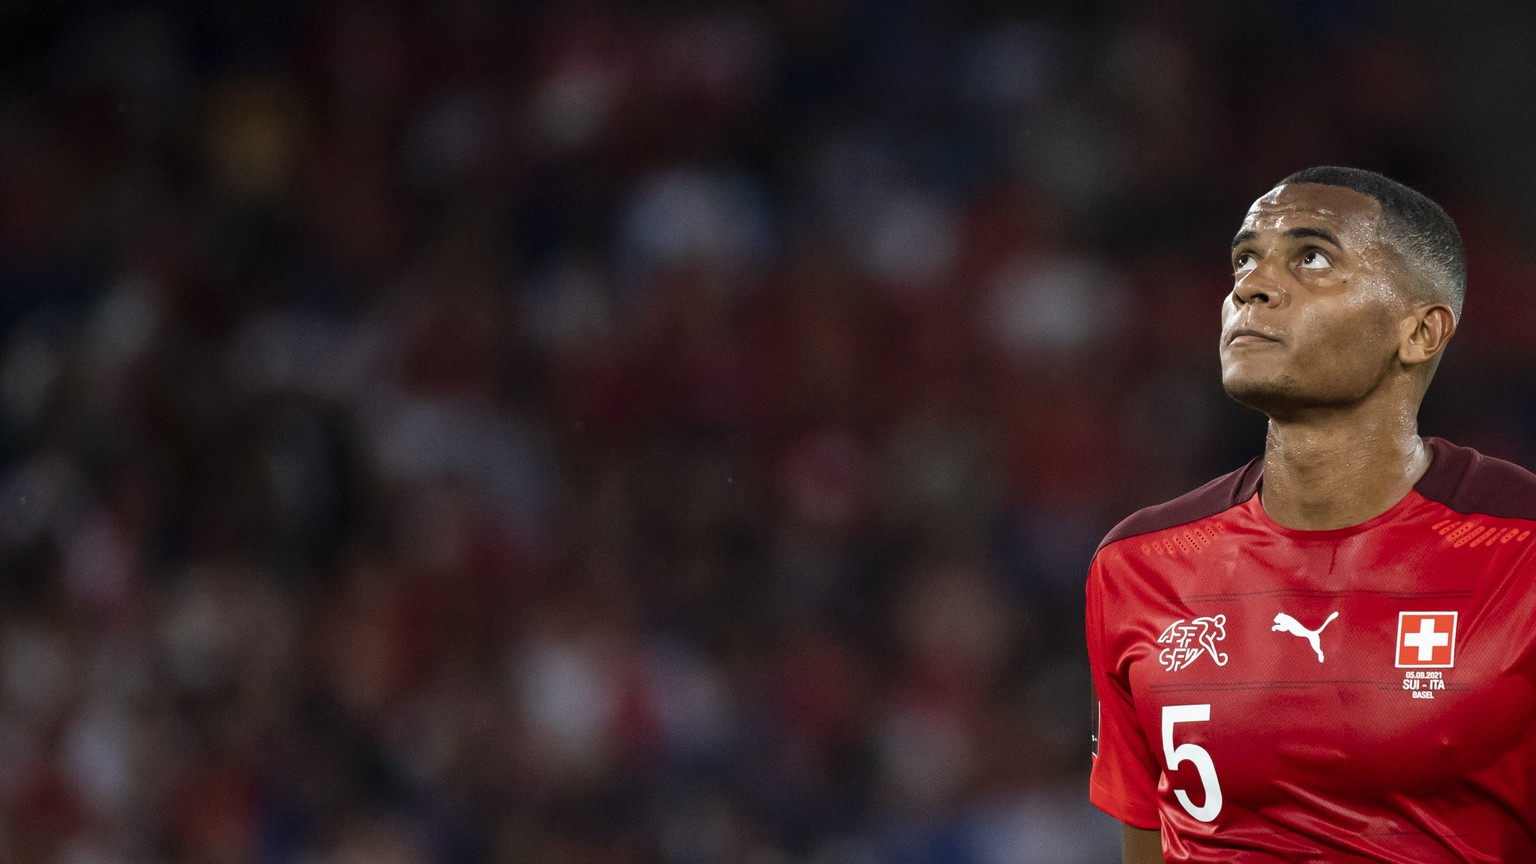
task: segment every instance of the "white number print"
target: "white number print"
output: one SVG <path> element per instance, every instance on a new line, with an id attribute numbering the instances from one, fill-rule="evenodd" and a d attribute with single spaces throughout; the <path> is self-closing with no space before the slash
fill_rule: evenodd
<path id="1" fill-rule="evenodd" d="M 1162 714 L 1161 737 L 1168 770 L 1172 771 L 1185 762 L 1191 762 L 1197 770 L 1205 792 L 1204 805 L 1196 806 L 1184 790 L 1175 790 L 1176 797 L 1187 812 L 1197 820 L 1208 823 L 1214 821 L 1221 810 L 1223 798 L 1214 763 L 1209 752 L 1205 748 L 1193 743 L 1174 744 L 1174 726 L 1179 723 L 1206 722 L 1210 719 L 1210 704 L 1164 706 Z"/>

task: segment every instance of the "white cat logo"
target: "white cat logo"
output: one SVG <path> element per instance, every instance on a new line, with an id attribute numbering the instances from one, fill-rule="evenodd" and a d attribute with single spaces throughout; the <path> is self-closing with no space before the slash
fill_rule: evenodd
<path id="1" fill-rule="evenodd" d="M 1320 645 L 1320 635 L 1325 627 L 1340 615 L 1334 610 L 1316 630 L 1311 630 L 1305 627 L 1295 618 L 1283 612 L 1279 613 L 1275 616 L 1272 631 L 1283 631 L 1307 640 L 1316 654 L 1319 662 L 1324 662 L 1324 655 Z"/>
<path id="2" fill-rule="evenodd" d="M 1223 667 L 1229 660 L 1228 654 L 1217 651 L 1215 642 L 1226 639 L 1225 626 L 1227 618 L 1223 613 L 1215 616 L 1198 617 L 1187 622 L 1182 618 L 1167 627 L 1158 638 L 1157 643 L 1172 645 L 1159 653 L 1159 661 L 1168 672 L 1186 668 L 1203 654 L 1208 654 L 1215 664 Z"/>

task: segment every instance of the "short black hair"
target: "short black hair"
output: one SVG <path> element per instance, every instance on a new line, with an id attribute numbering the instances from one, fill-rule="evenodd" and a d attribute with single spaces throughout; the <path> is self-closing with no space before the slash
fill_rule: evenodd
<path id="1" fill-rule="evenodd" d="M 1319 184 L 1344 187 L 1372 197 L 1380 204 L 1387 236 L 1407 264 L 1421 276 L 1436 299 L 1447 302 L 1459 318 L 1465 297 L 1467 274 L 1465 252 L 1460 233 L 1451 217 L 1435 202 L 1418 191 L 1375 172 L 1351 167 L 1318 166 L 1293 173 L 1278 184 Z"/>

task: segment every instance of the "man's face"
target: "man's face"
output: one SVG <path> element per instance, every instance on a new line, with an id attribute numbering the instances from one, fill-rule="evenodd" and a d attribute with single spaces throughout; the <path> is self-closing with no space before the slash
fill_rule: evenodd
<path id="1" fill-rule="evenodd" d="M 1346 188 L 1319 184 L 1281 185 L 1256 201 L 1246 215 L 1231 250 L 1235 286 L 1223 303 L 1220 354 L 1223 386 L 1232 397 L 1273 417 L 1303 408 L 1354 404 L 1365 398 L 1381 383 L 1395 361 L 1400 324 L 1411 308 L 1393 282 L 1398 260 L 1382 235 L 1379 203 L 1369 196 Z"/>

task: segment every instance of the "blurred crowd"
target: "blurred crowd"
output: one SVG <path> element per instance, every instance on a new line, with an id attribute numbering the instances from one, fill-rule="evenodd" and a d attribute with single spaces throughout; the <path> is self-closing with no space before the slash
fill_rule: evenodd
<path id="1" fill-rule="evenodd" d="M 1536 409 L 1518 399 L 1536 370 L 1521 354 L 1536 317 L 1529 260 L 1497 204 L 1466 193 L 1433 41 L 1364 3 L 947 3 L 894 0 L 322 4 L 287 0 L 11 8 L 0 19 L 0 578 L 0 859 L 15 864 L 791 864 L 1069 864 L 1117 860 L 1119 827 L 1085 803 L 1092 702 L 1081 642 L 1081 579 L 1095 543 L 1120 517 L 1237 466 L 1257 452 L 1263 426 L 1220 394 L 1214 356 L 1217 308 L 1230 284 L 1225 246 L 1247 204 L 1288 172 L 1318 162 L 1374 167 L 1438 196 L 1463 226 L 1473 261 L 1466 322 L 1426 416 L 1427 430 L 1518 460 L 1536 453 Z"/>

